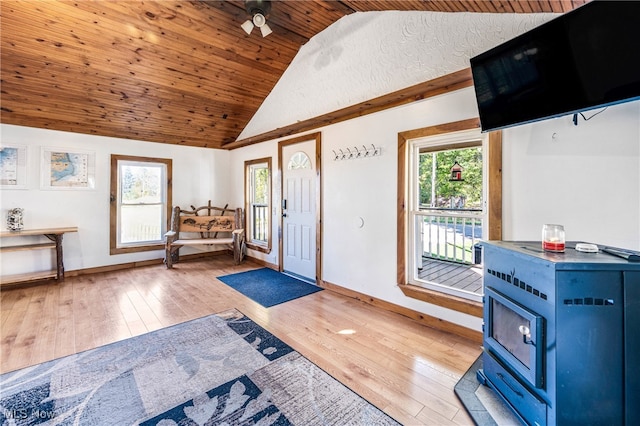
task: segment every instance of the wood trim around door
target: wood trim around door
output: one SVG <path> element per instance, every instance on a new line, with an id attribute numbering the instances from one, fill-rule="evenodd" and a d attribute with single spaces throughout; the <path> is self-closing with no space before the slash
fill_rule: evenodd
<path id="1" fill-rule="evenodd" d="M 278 172 L 280 183 L 280 199 L 281 201 L 284 189 L 283 172 L 284 167 L 283 162 L 283 148 L 290 145 L 315 140 L 316 179 L 316 192 L 315 196 L 316 208 L 316 269 L 315 276 L 317 285 L 322 285 L 322 252 L 321 248 L 322 236 L 322 212 L 321 173 L 321 131 L 278 142 Z M 281 273 L 283 270 L 283 227 L 282 206 L 281 202 L 279 207 L 278 242 L 278 268 Z"/>

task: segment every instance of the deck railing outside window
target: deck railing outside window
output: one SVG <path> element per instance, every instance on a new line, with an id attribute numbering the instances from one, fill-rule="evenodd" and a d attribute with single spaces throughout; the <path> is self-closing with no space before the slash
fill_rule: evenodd
<path id="1" fill-rule="evenodd" d="M 467 209 L 463 211 L 456 209 L 445 209 L 436 209 L 422 210 L 416 214 L 417 226 L 416 225 L 418 246 L 422 248 L 422 256 L 435 259 L 451 261 L 466 264 L 474 264 L 474 245 L 482 239 L 482 223 L 481 210 Z"/>
<path id="2" fill-rule="evenodd" d="M 134 224 L 130 226 L 122 226 L 122 240 L 125 241 L 148 242 L 157 242 L 163 240 L 162 231 L 160 225 Z"/>
<path id="3" fill-rule="evenodd" d="M 253 223 L 252 224 L 252 241 L 256 241 L 267 242 L 268 232 L 267 226 L 268 222 L 267 218 L 269 208 L 267 204 L 252 204 L 252 215 L 251 215 Z"/>

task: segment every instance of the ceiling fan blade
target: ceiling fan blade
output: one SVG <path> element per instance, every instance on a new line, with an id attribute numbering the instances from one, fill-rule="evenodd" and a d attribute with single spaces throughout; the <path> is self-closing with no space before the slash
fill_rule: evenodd
<path id="1" fill-rule="evenodd" d="M 252 21 L 251 20 L 247 20 L 242 24 L 241 25 L 242 29 L 249 35 L 250 35 L 254 27 L 254 25 Z"/>
<path id="2" fill-rule="evenodd" d="M 272 31 L 268 25 L 266 23 L 260 27 L 260 32 L 261 30 L 262 37 L 265 37 L 272 33 Z"/>

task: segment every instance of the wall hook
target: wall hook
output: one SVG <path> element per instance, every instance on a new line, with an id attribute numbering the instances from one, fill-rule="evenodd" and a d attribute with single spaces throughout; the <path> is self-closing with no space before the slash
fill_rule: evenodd
<path id="1" fill-rule="evenodd" d="M 350 147 L 345 147 L 344 150 L 339 148 L 337 153 L 336 150 L 332 150 L 334 157 L 334 161 L 349 159 L 357 159 L 361 158 L 377 156 L 381 154 L 381 147 L 376 147 L 373 143 L 371 148 L 367 148 L 367 146 L 363 144 L 361 149 L 354 145 L 352 150 Z"/>

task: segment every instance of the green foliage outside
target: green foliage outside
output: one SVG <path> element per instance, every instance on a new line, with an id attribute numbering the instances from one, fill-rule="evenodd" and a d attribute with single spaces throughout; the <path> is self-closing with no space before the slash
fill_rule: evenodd
<path id="1" fill-rule="evenodd" d="M 422 207 L 442 208 L 482 209 L 482 147 L 473 147 L 464 149 L 435 152 L 428 152 L 420 154 L 419 165 L 419 175 L 420 203 Z M 452 167 L 456 161 L 463 167 L 462 175 L 463 181 L 450 181 Z M 432 180 L 433 161 L 435 160 L 436 172 Z M 464 202 L 459 204 L 461 196 Z M 435 183 L 435 191 L 432 190 Z"/>
<path id="2" fill-rule="evenodd" d="M 268 204 L 269 176 L 269 171 L 267 167 L 261 167 L 253 169 L 254 177 L 254 204 L 261 204 L 265 205 Z"/>
<path id="3" fill-rule="evenodd" d="M 268 226 L 268 210 L 266 210 L 269 202 L 269 169 L 267 164 L 260 164 L 252 167 L 252 176 L 253 196 L 251 218 L 252 222 L 251 231 L 251 238 L 253 242 L 260 241 L 266 243 L 268 240 L 268 235 L 269 231 Z"/>
<path id="4" fill-rule="evenodd" d="M 132 204 L 138 204 L 157 203 L 161 202 L 162 193 L 161 192 L 161 176 L 162 172 L 159 167 L 137 166 L 122 166 L 121 184 L 122 198 L 123 203 Z"/>

